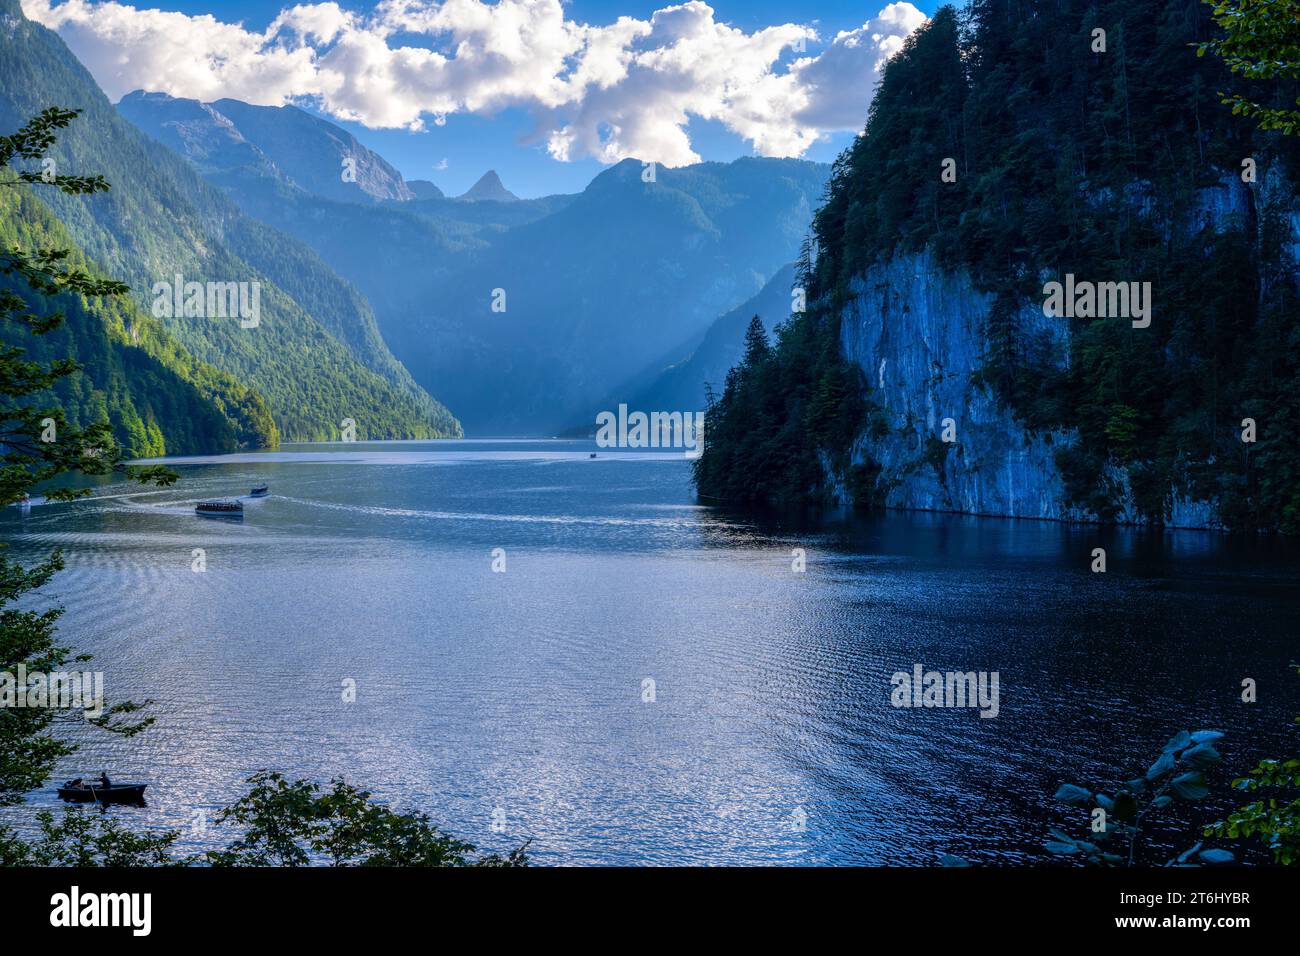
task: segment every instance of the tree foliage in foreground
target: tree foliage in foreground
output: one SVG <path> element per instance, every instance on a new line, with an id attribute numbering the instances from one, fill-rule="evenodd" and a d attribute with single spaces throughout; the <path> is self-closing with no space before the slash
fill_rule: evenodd
<path id="1" fill-rule="evenodd" d="M 0 508 L 18 501 L 40 484 L 81 476 L 103 476 L 122 469 L 121 455 L 107 420 L 80 429 L 71 425 L 57 406 L 39 403 L 55 383 L 77 372 L 77 364 L 68 358 L 44 362 L 29 359 L 20 347 L 0 347 Z M 87 660 L 56 640 L 55 625 L 62 611 L 15 608 L 16 602 L 45 584 L 64 564 L 57 553 L 33 568 L 22 568 L 0 555 L 0 671 L 15 676 L 21 666 L 44 675 Z M 86 297 L 112 296 L 125 291 L 125 286 L 69 263 L 67 249 L 25 249 L 7 246 L 0 248 L 0 275 L 15 277 L 29 290 L 27 298 L 10 289 L 0 292 L 0 324 L 23 326 L 36 336 L 48 335 L 60 326 L 61 312 L 42 312 L 28 303 L 70 291 Z M 81 711 L 66 712 L 50 707 L 5 707 L 0 707 L 0 804 L 18 802 L 24 792 L 44 784 L 58 759 L 74 751 L 74 746 L 55 732 L 61 723 L 83 719 Z M 49 108 L 9 136 L 0 137 L 0 169 L 12 172 L 11 164 L 20 159 L 36 159 L 52 144 L 56 132 L 76 118 L 77 111 Z M 134 735 L 152 721 L 134 717 L 140 705 L 127 701 L 107 707 L 92 723 L 110 731 Z M 26 177 L 21 182 L 50 186 L 74 194 L 105 191 L 109 185 L 96 176 Z M 177 480 L 174 472 L 162 467 L 126 469 L 131 478 L 146 484 L 167 485 Z M 49 499 L 70 500 L 88 493 L 88 488 L 62 485 L 45 491 Z"/>
<path id="2" fill-rule="evenodd" d="M 1194 732 L 1181 731 L 1168 741 L 1145 775 L 1120 783 L 1107 794 L 1074 784 L 1061 785 L 1054 798 L 1069 806 L 1087 809 L 1090 814 L 1089 834 L 1084 838 L 1075 838 L 1060 830 L 1052 830 L 1046 848 L 1055 855 L 1077 859 L 1088 865 L 1109 866 L 1145 865 L 1155 861 L 1144 859 L 1144 839 L 1150 836 L 1155 815 L 1178 802 L 1194 803 L 1210 793 L 1203 771 L 1222 762 L 1214 743 L 1223 737 L 1221 732 L 1202 730 Z M 1234 862 L 1233 852 L 1217 848 L 1205 849 L 1200 841 L 1163 864 L 1167 866 L 1217 865 Z"/>
<path id="3" fill-rule="evenodd" d="M 1246 837 L 1264 844 L 1276 863 L 1283 865 L 1300 865 L 1300 756 L 1294 755 L 1286 758 L 1262 760 L 1247 776 L 1233 781 L 1233 786 L 1239 790 L 1260 795 L 1259 799 L 1236 810 L 1225 819 L 1215 823 L 1205 829 L 1206 836 L 1238 838 Z M 1294 721 L 1300 724 L 1300 716 Z"/>
<path id="4" fill-rule="evenodd" d="M 38 813 L 40 836 L 28 842 L 0 829 L 0 866 L 176 866 L 205 864 L 223 867 L 379 866 L 392 867 L 527 867 L 527 843 L 505 855 L 478 853 L 476 847 L 438 829 L 422 811 L 399 812 L 373 800 L 372 794 L 335 778 L 328 791 L 308 780 L 288 780 L 278 773 L 262 771 L 247 779 L 249 791 L 217 815 L 216 824 L 231 823 L 241 832 L 224 850 L 189 857 L 173 855 L 179 831 L 136 834 L 106 815 L 78 808 L 66 809 L 60 821 L 49 810 Z"/>
<path id="5" fill-rule="evenodd" d="M 92 809 L 68 808 L 59 816 L 46 808 L 36 813 L 39 833 L 34 839 L 23 839 L 10 830 L 0 828 L 0 866 L 138 867 L 183 865 L 185 861 L 172 857 L 171 850 L 178 834 L 174 831 L 152 834 L 139 834 L 121 825 L 111 817 Z"/>
<path id="6" fill-rule="evenodd" d="M 1198 47 L 1198 56 L 1211 51 L 1221 58 L 1232 72 L 1250 80 L 1273 82 L 1255 95 L 1236 93 L 1225 94 L 1222 99 L 1235 113 L 1255 119 L 1263 130 L 1278 130 L 1289 135 L 1300 135 L 1300 97 L 1293 98 L 1282 91 L 1275 81 L 1300 81 L 1300 3 L 1295 0 L 1203 0 L 1212 7 L 1214 21 L 1223 31 L 1222 35 L 1203 42 Z"/>
<path id="7" fill-rule="evenodd" d="M 218 866 L 303 866 L 323 862 L 333 866 L 441 867 L 480 866 L 526 866 L 526 844 L 507 855 L 475 855 L 477 847 L 439 830 L 422 811 L 399 812 L 372 800 L 372 794 L 336 778 L 327 792 L 308 780 L 287 781 L 280 773 L 263 771 L 249 778 L 250 791 L 218 815 L 217 823 L 234 822 L 244 833 L 224 850 L 207 854 L 208 862 Z"/>

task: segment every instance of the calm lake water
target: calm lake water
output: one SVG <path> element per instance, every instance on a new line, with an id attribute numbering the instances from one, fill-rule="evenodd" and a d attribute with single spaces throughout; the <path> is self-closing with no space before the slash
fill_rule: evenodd
<path id="1" fill-rule="evenodd" d="M 5 510 L 0 534 L 24 560 L 61 547 L 69 565 L 45 591 L 66 607 L 62 638 L 96 655 L 111 698 L 152 699 L 157 725 L 132 740 L 89 731 L 56 779 L 90 772 L 150 781 L 148 807 L 110 810 L 147 826 L 184 828 L 186 849 L 222 846 L 232 834 L 190 826 L 240 794 L 244 777 L 263 767 L 322 781 L 339 774 L 399 806 L 423 809 L 449 830 L 488 849 L 506 850 L 528 838 L 538 864 L 933 864 L 946 851 L 983 863 L 1041 862 L 1047 826 L 1085 827 L 1086 817 L 1050 802 L 1060 782 L 1108 784 L 1141 773 L 1177 729 L 1221 728 L 1227 766 L 1210 776 L 1216 800 L 1180 821 L 1176 842 L 1231 801 L 1226 782 L 1264 756 L 1295 752 L 1300 680 L 1286 665 L 1300 658 L 1300 559 L 1289 545 L 1195 532 L 1133 532 L 1024 521 L 905 514 L 805 523 L 727 513 L 696 502 L 686 460 L 670 454 L 598 453 L 589 442 L 460 442 L 288 446 L 284 451 L 180 462 L 181 484 L 161 492 L 105 483 L 90 501 Z M 925 669 L 999 672 L 999 713 L 891 707 L 892 673 Z M 195 499 L 244 493 L 258 480 L 269 481 L 273 497 L 248 503 L 241 523 L 195 518 Z M 0 818 L 12 822 L 58 800 L 49 788 Z M 1109 572 L 1090 573 L 1092 547 L 1108 549 Z M 1258 681 L 1258 703 L 1241 702 L 1241 681 Z M 192 571 L 193 548 L 205 549 L 207 571 Z M 356 680 L 356 703 L 343 702 L 343 680 Z M 794 549 L 806 552 L 806 572 L 792 571 Z M 492 571 L 496 548 L 505 550 L 506 572 Z"/>

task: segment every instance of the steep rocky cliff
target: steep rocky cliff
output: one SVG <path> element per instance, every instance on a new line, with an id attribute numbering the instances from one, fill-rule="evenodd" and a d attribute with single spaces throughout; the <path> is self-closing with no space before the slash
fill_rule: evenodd
<path id="1" fill-rule="evenodd" d="M 861 370 L 886 427 L 865 431 L 854 443 L 849 464 L 879 466 L 879 481 L 887 507 L 1061 520 L 1097 520 L 1097 514 L 1069 503 L 1056 457 L 1059 448 L 1079 441 L 1076 430 L 1031 430 L 980 380 L 987 358 L 987 326 L 994 296 L 977 290 L 964 270 L 947 270 L 930 250 L 898 256 L 851 281 L 851 295 L 840 316 L 840 344 L 843 357 Z M 1184 222 L 1184 232 L 1255 229 L 1253 189 L 1234 176 L 1203 190 Z M 1026 304 L 1013 317 L 1020 334 L 1036 341 L 1037 352 L 1063 367 L 1070 353 L 1070 320 L 1046 316 L 1037 304 Z M 1162 522 L 1169 527 L 1220 528 L 1215 502 L 1173 493 Z M 1126 468 L 1114 462 L 1107 468 L 1120 508 L 1116 521 L 1138 524 L 1151 520 L 1133 504 Z M 845 473 L 826 462 L 832 496 L 848 505 Z M 1287 189 L 1282 177 L 1272 175 L 1257 187 L 1266 194 Z M 1300 241 L 1300 213 L 1292 213 L 1292 241 Z M 948 418 L 950 443 L 942 439 Z M 1176 317 L 1156 314 L 1166 322 Z"/>
<path id="2" fill-rule="evenodd" d="M 887 430 L 879 437 L 864 434 L 853 447 L 852 464 L 871 461 L 881 466 L 880 478 L 889 507 L 1047 518 L 1063 517 L 1063 487 L 1053 459 L 1054 445 L 1070 437 L 1060 433 L 1029 436 L 1008 410 L 976 378 L 984 357 L 984 328 L 992 297 L 975 290 L 968 276 L 945 272 L 930 253 L 908 254 L 872 270 L 852 283 L 852 296 L 840 319 L 843 356 L 861 369 L 886 420 Z M 1063 346 L 1068 331 L 1062 323 L 1025 308 L 1020 319 Z M 951 442 L 941 441 L 945 419 L 951 419 Z"/>
<path id="3" fill-rule="evenodd" d="M 961 13 L 945 6 L 888 61 L 862 134 L 837 160 L 798 269 L 809 305 L 771 344 L 753 327 L 743 356 L 709 415 L 709 443 L 694 472 L 702 496 L 735 501 L 912 508 L 1026 517 L 1300 533 L 1300 255 L 1300 137 L 1261 127 L 1222 101 L 1230 93 L 1292 104 L 1300 83 L 1253 87 L 1233 77 L 1220 58 L 1196 53 L 1221 28 L 1199 4 L 1176 10 L 1153 0 L 972 0 Z"/>

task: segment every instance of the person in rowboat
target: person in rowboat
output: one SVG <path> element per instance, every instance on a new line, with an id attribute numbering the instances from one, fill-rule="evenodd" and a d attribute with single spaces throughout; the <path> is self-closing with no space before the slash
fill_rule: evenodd
<path id="1" fill-rule="evenodd" d="M 100 787 L 103 789 L 107 789 L 111 788 L 111 782 L 105 772 L 101 772 L 100 781 Z"/>

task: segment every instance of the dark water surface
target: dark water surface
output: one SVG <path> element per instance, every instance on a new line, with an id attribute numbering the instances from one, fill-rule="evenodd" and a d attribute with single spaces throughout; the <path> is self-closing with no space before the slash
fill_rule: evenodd
<path id="1" fill-rule="evenodd" d="M 0 534 L 24 560 L 62 547 L 69 566 L 46 590 L 66 607 L 62 638 L 95 654 L 111 697 L 153 698 L 157 725 L 132 740 L 89 731 L 57 779 L 88 771 L 151 781 L 149 807 L 110 810 L 151 826 L 182 827 L 186 849 L 223 846 L 230 833 L 191 825 L 241 793 L 243 778 L 262 767 L 321 780 L 340 774 L 399 806 L 423 809 L 449 830 L 486 848 L 505 850 L 530 837 L 537 863 L 933 864 L 946 851 L 986 863 L 1039 862 L 1048 825 L 1085 826 L 1086 816 L 1051 804 L 1060 782 L 1108 784 L 1141 773 L 1177 729 L 1224 729 L 1227 767 L 1211 774 L 1214 801 L 1178 822 L 1177 842 L 1231 801 L 1226 782 L 1264 756 L 1294 753 L 1300 681 L 1286 666 L 1300 657 L 1300 560 L 1289 545 L 1195 532 L 1131 532 L 1034 522 L 907 514 L 806 525 L 723 513 L 694 500 L 687 461 L 671 454 L 599 453 L 587 442 L 459 442 L 287 446 L 286 451 L 184 462 L 180 485 L 161 492 L 104 484 L 90 501 L 6 510 Z M 990 720 L 971 710 L 891 707 L 891 674 L 924 668 L 1000 673 L 1000 714 Z M 241 524 L 200 519 L 191 512 L 196 498 L 240 494 L 264 478 L 273 497 L 249 503 Z M 12 823 L 57 800 L 49 789 L 2 817 Z M 1088 571 L 1095 546 L 1108 548 L 1108 573 Z M 1241 680 L 1258 681 L 1259 703 L 1241 703 Z M 207 572 L 191 571 L 193 548 L 206 550 Z M 806 550 L 807 572 L 792 571 L 792 549 Z M 356 680 L 358 701 L 342 701 L 343 680 Z M 491 571 L 495 548 L 505 549 L 506 573 Z M 655 681 L 655 702 L 643 702 L 644 679 Z"/>

